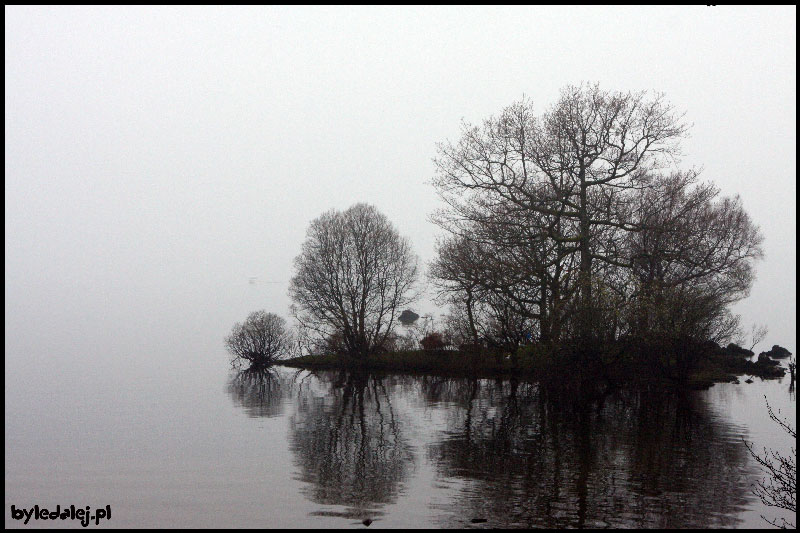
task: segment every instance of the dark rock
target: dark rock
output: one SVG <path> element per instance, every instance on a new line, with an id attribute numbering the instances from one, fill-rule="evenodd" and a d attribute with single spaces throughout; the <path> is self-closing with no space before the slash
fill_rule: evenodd
<path id="1" fill-rule="evenodd" d="M 760 364 L 774 366 L 779 365 L 779 362 L 774 360 L 766 353 L 762 353 L 758 355 L 757 364 Z"/>
<path id="2" fill-rule="evenodd" d="M 399 321 L 404 325 L 410 325 L 414 323 L 419 317 L 419 315 L 408 309 L 402 312 L 398 318 Z"/>
<path id="3" fill-rule="evenodd" d="M 757 362 L 747 361 L 746 364 L 747 367 L 744 373 L 763 378 L 777 378 L 785 375 L 785 369 L 777 362 L 766 357 L 764 358 L 760 358 Z"/>
<path id="4" fill-rule="evenodd" d="M 487 519 L 483 518 L 473 518 L 472 520 L 471 518 L 471 523 L 483 523 L 487 522 Z"/>
<path id="5" fill-rule="evenodd" d="M 778 345 L 773 345 L 770 351 L 759 354 L 759 359 L 763 354 L 773 359 L 782 359 L 790 357 L 793 354 L 785 348 Z"/>
<path id="6" fill-rule="evenodd" d="M 362 524 L 368 527 L 373 522 L 371 519 L 367 518 L 362 521 Z"/>
<path id="7" fill-rule="evenodd" d="M 753 351 L 743 348 L 731 342 L 725 349 L 726 354 L 734 356 L 738 356 L 746 358 L 752 357 L 755 353 Z"/>

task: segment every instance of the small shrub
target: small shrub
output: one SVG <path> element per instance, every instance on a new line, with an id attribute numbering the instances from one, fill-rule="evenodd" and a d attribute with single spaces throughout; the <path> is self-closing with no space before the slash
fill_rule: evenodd
<path id="1" fill-rule="evenodd" d="M 234 356 L 231 362 L 232 366 L 240 367 L 247 362 L 251 368 L 266 367 L 285 356 L 292 343 L 290 334 L 287 332 L 285 320 L 278 315 L 264 311 L 257 311 L 250 314 L 244 322 L 235 324 L 230 334 L 225 340 L 226 348 Z"/>

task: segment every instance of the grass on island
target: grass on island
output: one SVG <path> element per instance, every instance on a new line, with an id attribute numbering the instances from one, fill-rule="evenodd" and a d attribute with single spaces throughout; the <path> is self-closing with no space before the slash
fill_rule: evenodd
<path id="1" fill-rule="evenodd" d="M 684 380 L 676 379 L 670 368 L 674 362 L 658 363 L 648 362 L 624 353 L 604 354 L 598 357 L 593 368 L 588 369 L 573 356 L 549 352 L 539 346 L 531 345 L 522 348 L 514 354 L 488 351 L 476 352 L 443 349 L 429 350 L 410 350 L 373 354 L 363 359 L 356 359 L 343 355 L 310 355 L 284 360 L 278 364 L 290 367 L 314 370 L 347 369 L 463 377 L 513 377 L 531 379 L 572 375 L 581 370 L 586 370 L 590 373 L 601 371 L 604 376 L 619 382 L 654 379 L 685 382 L 690 388 L 705 388 L 716 382 L 727 382 L 736 381 L 737 377 L 744 374 L 769 378 L 783 376 L 782 368 L 748 361 L 739 353 L 722 347 L 699 359 Z"/>
<path id="2" fill-rule="evenodd" d="M 507 357 L 500 357 L 484 354 L 467 353 L 455 350 L 411 350 L 368 355 L 363 361 L 340 355 L 315 355 L 299 357 L 283 361 L 279 364 L 291 367 L 313 369 L 358 369 L 407 373 L 419 373 L 464 376 L 491 376 L 516 373 L 520 369 Z"/>

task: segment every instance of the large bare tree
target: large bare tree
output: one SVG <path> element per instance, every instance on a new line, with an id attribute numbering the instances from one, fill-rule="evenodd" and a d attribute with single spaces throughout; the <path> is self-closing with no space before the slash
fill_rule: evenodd
<path id="1" fill-rule="evenodd" d="M 538 213 L 551 219 L 540 227 L 548 238 L 562 244 L 562 253 L 572 252 L 578 254 L 579 317 L 579 329 L 584 337 L 591 332 L 593 269 L 594 261 L 615 265 L 626 265 L 617 248 L 618 239 L 608 237 L 618 231 L 636 230 L 630 218 L 628 197 L 635 191 L 648 187 L 651 176 L 669 165 L 678 153 L 678 141 L 684 136 L 686 126 L 659 94 L 609 92 L 592 85 L 565 88 L 558 103 L 538 118 L 527 100 L 507 107 L 499 117 L 485 121 L 483 127 L 465 126 L 460 142 L 440 144 L 435 185 L 453 215 L 450 219 L 474 219 L 472 205 L 505 205 L 512 209 Z"/>
<path id="2" fill-rule="evenodd" d="M 472 338 L 483 328 L 476 317 L 481 303 L 491 301 L 509 324 L 531 322 L 542 343 L 577 342 L 578 353 L 590 353 L 594 346 L 626 337 L 644 338 L 656 333 L 671 341 L 688 336 L 697 341 L 725 339 L 734 334 L 739 322 L 728 310 L 730 304 L 746 296 L 754 278 L 753 262 L 761 257 L 761 234 L 745 212 L 738 197 L 722 199 L 716 186 L 698 182 L 697 173 L 678 170 L 679 142 L 687 132 L 681 118 L 660 94 L 607 92 L 593 85 L 565 88 L 558 103 L 539 116 L 527 99 L 514 104 L 477 126 L 465 125 L 459 141 L 440 144 L 433 183 L 447 207 L 434 214 L 433 220 L 451 234 L 440 245 L 430 272 L 443 297 L 459 305 Z"/>
<path id="3" fill-rule="evenodd" d="M 383 348 L 389 338 L 400 310 L 414 299 L 413 286 L 417 278 L 418 262 L 407 239 L 401 237 L 389 220 L 374 207 L 366 204 L 357 204 L 342 212 L 334 210 L 325 213 L 311 223 L 301 253 L 295 260 L 296 275 L 291 280 L 289 292 L 294 303 L 293 312 L 301 327 L 321 341 L 335 339 L 345 353 L 356 358 L 362 358 Z"/>

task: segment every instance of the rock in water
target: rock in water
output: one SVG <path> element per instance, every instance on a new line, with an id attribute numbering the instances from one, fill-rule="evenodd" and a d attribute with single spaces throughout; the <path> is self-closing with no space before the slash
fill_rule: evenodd
<path id="1" fill-rule="evenodd" d="M 766 352 L 761 352 L 759 356 L 765 355 L 773 359 L 780 359 L 787 358 L 793 354 L 786 349 L 778 345 L 773 345 L 770 351 Z"/>
<path id="2" fill-rule="evenodd" d="M 414 323 L 419 317 L 419 315 L 408 309 L 402 312 L 398 319 L 404 326 L 408 326 Z"/>

